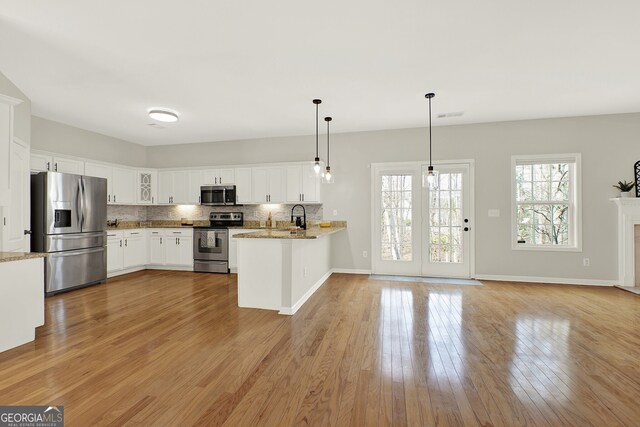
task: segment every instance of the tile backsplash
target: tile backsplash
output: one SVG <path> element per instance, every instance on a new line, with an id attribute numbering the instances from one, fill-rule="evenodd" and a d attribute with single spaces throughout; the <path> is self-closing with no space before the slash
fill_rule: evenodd
<path id="1" fill-rule="evenodd" d="M 208 220 L 210 211 L 225 212 L 244 212 L 244 220 L 266 220 L 270 211 L 274 220 L 287 221 L 290 217 L 292 204 L 268 204 L 263 205 L 226 206 L 217 206 L 217 207 L 194 205 L 154 206 L 140 206 L 108 205 L 107 210 L 107 220 L 140 221 L 165 220 L 178 220 L 185 218 L 192 220 Z M 321 220 L 323 216 L 322 204 L 304 205 L 308 220 Z M 301 213 L 301 209 L 297 208 L 296 212 Z"/>

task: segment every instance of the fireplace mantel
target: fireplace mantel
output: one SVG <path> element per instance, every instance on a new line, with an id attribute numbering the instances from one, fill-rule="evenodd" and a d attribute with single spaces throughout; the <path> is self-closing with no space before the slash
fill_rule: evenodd
<path id="1" fill-rule="evenodd" d="M 635 287 L 635 243 L 634 226 L 640 224 L 640 198 L 630 197 L 628 198 L 615 198 L 610 200 L 616 204 L 618 209 L 618 277 L 619 285 L 623 287 Z"/>

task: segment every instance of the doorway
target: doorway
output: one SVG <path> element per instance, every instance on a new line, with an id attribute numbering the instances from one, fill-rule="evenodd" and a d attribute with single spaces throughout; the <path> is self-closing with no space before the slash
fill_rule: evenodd
<path id="1" fill-rule="evenodd" d="M 372 273 L 377 274 L 459 278 L 468 279 L 474 276 L 473 184 L 473 161 L 437 163 L 438 184 L 435 189 L 423 188 L 422 178 L 427 166 L 420 163 L 389 163 L 372 165 Z"/>

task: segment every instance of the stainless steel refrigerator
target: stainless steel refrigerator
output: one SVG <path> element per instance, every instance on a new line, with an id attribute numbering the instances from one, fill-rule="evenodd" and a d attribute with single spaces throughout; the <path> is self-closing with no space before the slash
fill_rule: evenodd
<path id="1" fill-rule="evenodd" d="M 47 253 L 45 273 L 45 291 L 48 295 L 76 288 L 104 282 L 107 274 L 106 230 L 107 210 L 107 179 L 54 172 L 43 172 L 31 176 L 31 220 L 32 224 L 31 251 Z"/>

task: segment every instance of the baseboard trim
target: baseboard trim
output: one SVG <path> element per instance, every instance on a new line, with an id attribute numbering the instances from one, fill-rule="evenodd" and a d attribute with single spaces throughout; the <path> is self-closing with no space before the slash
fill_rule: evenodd
<path id="1" fill-rule="evenodd" d="M 352 274 L 360 274 L 367 275 L 371 274 L 371 270 L 361 269 L 349 269 L 335 268 L 331 270 L 333 273 Z"/>
<path id="2" fill-rule="evenodd" d="M 522 282 L 532 283 L 553 284 L 582 285 L 589 286 L 607 286 L 612 287 L 619 283 L 615 280 L 580 279 L 574 278 L 556 278 L 548 277 L 526 276 L 493 275 L 488 275 L 476 274 L 474 279 L 481 280 L 501 281 Z"/>
<path id="3" fill-rule="evenodd" d="M 138 267 L 137 267 L 121 270 L 111 272 L 107 274 L 107 278 L 111 278 L 140 271 L 144 270 L 147 268 L 144 266 L 140 266 Z"/>
<path id="4" fill-rule="evenodd" d="M 161 270 L 182 271 L 188 271 L 193 272 L 193 266 L 185 267 L 187 266 L 181 266 L 159 265 L 148 265 L 144 267 L 146 268 L 144 269 L 154 270 Z"/>
<path id="5" fill-rule="evenodd" d="M 322 276 L 292 307 L 282 307 L 278 314 L 288 315 L 292 315 L 296 313 L 302 306 L 326 281 L 334 271 L 330 270 Z"/>

